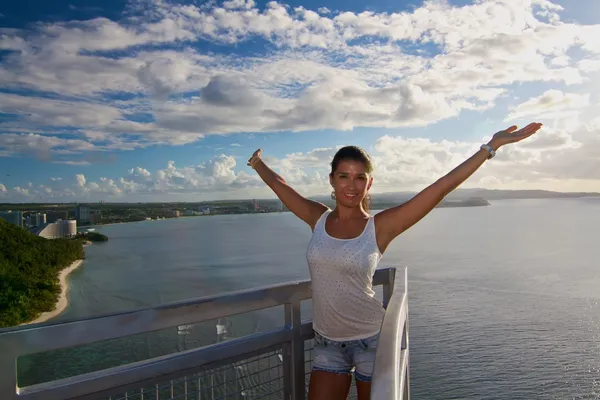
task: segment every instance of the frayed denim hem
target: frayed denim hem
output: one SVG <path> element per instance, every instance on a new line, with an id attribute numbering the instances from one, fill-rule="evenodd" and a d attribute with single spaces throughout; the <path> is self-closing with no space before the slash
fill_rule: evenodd
<path id="1" fill-rule="evenodd" d="M 372 380 L 372 376 L 366 376 L 361 374 L 356 371 L 354 373 L 356 380 L 358 380 L 362 382 L 371 382 Z"/>
<path id="2" fill-rule="evenodd" d="M 328 372 L 346 375 L 350 375 L 351 371 L 352 370 L 344 369 L 338 369 L 322 367 L 317 366 L 313 365 L 312 368 L 313 371 L 319 371 Z"/>

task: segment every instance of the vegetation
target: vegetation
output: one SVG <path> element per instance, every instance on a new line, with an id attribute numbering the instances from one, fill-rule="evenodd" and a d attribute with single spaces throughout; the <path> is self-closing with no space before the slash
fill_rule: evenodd
<path id="1" fill-rule="evenodd" d="M 108 237 L 100 233 L 96 232 L 88 232 L 78 235 L 78 238 L 84 239 L 93 242 L 99 242 L 108 241 Z"/>
<path id="2" fill-rule="evenodd" d="M 14 326 L 35 319 L 40 313 L 54 310 L 61 289 L 58 277 L 61 270 L 68 266 L 73 262 L 84 257 L 82 242 L 65 239 L 56 239 L 50 240 L 39 237 L 15 225 L 10 224 L 0 219 L 0 327 Z"/>

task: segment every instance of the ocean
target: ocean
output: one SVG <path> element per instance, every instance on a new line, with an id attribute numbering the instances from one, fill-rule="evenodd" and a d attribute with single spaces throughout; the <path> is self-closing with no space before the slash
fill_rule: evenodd
<path id="1" fill-rule="evenodd" d="M 408 267 L 412 399 L 600 399 L 600 198 L 579 199 L 510 200 L 494 201 L 489 207 L 438 208 L 398 238 L 387 249 L 380 267 Z M 87 247 L 85 263 L 70 276 L 69 309 L 55 320 L 73 319 L 301 279 L 309 279 L 305 253 L 311 230 L 291 213 L 276 213 L 182 218 L 98 227 L 110 240 Z M 40 355 L 21 363 L 22 383 L 31 383 L 154 356 L 213 342 L 216 337 L 214 321 L 193 327 L 194 334 L 173 337 L 171 332 L 90 346 L 83 351 L 71 350 Z M 262 312 L 227 320 L 229 334 L 237 337 L 282 324 L 281 316 Z"/>

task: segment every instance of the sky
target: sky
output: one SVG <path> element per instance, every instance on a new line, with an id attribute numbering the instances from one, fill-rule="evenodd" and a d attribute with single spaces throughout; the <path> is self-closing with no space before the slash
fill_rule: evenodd
<path id="1" fill-rule="evenodd" d="M 435 0 L 427 1 L 377 0 L 365 3 L 357 0 L 227 1 L 113 0 L 24 0 L 0 5 L 0 202 L 169 201 L 195 201 L 275 196 L 246 163 L 256 148 L 262 148 L 264 161 L 304 196 L 330 194 L 329 175 L 332 156 L 342 145 L 359 145 L 369 152 L 375 164 L 373 192 L 418 191 L 440 178 L 478 150 L 494 133 L 512 125 L 523 126 L 535 121 L 545 125 L 533 138 L 504 147 L 461 186 L 495 189 L 541 189 L 559 191 L 600 191 L 600 40 L 600 3 L 596 0 Z"/>

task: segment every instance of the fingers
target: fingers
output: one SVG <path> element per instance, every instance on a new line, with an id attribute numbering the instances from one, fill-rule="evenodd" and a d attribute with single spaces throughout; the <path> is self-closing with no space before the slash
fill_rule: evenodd
<path id="1" fill-rule="evenodd" d="M 260 148 L 256 150 L 248 161 L 247 164 L 247 166 L 252 166 L 250 167 L 254 168 L 254 165 L 259 158 L 260 160 L 262 151 Z"/>
<path id="2" fill-rule="evenodd" d="M 524 128 L 522 129 L 534 129 L 536 130 L 540 128 L 543 124 L 539 123 L 531 123 Z"/>
<path id="3" fill-rule="evenodd" d="M 523 128 L 518 131 L 521 132 L 533 130 L 537 131 L 538 130 L 544 125 L 541 123 L 534 122 L 529 124 Z M 504 130 L 507 132 L 511 133 L 516 131 L 518 126 L 514 125 Z"/>
<path id="4" fill-rule="evenodd" d="M 520 133 L 534 131 L 536 131 L 540 129 L 543 124 L 539 123 L 531 123 L 526 126 L 516 131 L 517 127 L 518 126 L 512 126 L 509 128 L 504 131 L 512 134 L 513 132 Z"/>
<path id="5" fill-rule="evenodd" d="M 532 123 L 521 129 L 520 133 L 523 134 L 532 134 L 539 130 L 542 126 L 542 124 L 540 123 Z"/>
<path id="6" fill-rule="evenodd" d="M 513 138 L 511 142 L 517 142 L 522 140 L 533 135 L 535 133 L 541 128 L 542 124 L 540 123 L 532 123 L 516 132 L 514 132 L 512 136 Z"/>

